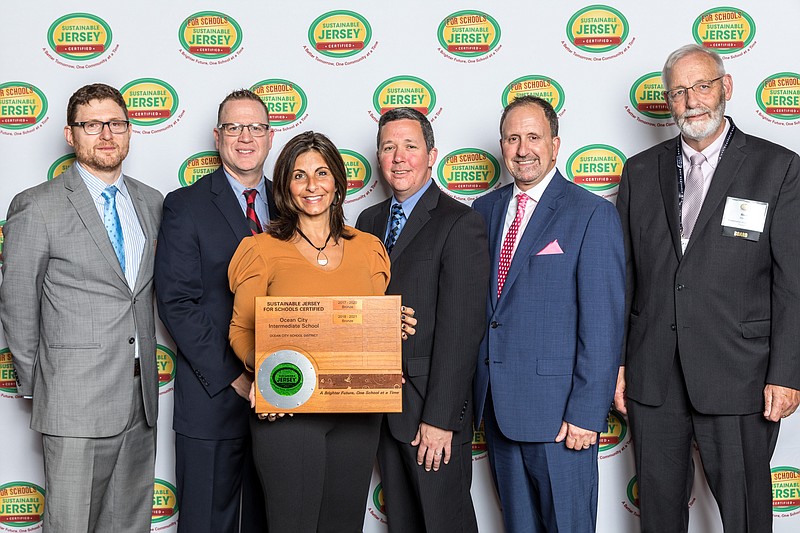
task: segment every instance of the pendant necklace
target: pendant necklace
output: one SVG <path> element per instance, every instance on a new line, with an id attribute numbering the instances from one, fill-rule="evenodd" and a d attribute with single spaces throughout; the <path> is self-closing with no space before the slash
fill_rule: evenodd
<path id="1" fill-rule="evenodd" d="M 313 248 L 317 250 L 318 252 L 316 259 L 317 263 L 321 266 L 326 266 L 329 261 L 327 256 L 323 251 L 327 245 L 330 240 L 331 236 L 330 231 L 322 247 L 318 247 L 314 245 L 298 226 L 297 230 L 298 234 Z"/>

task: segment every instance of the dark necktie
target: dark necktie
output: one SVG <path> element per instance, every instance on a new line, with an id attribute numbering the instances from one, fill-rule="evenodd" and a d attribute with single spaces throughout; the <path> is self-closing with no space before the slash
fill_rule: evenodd
<path id="1" fill-rule="evenodd" d="M 404 213 L 400 204 L 393 204 L 391 210 L 390 229 L 386 239 L 385 245 L 388 253 L 390 253 L 396 243 L 400 233 L 401 223 L 404 217 Z"/>
<path id="2" fill-rule="evenodd" d="M 246 216 L 248 223 L 248 225 L 253 235 L 262 233 L 263 229 L 261 222 L 259 220 L 255 210 L 255 204 L 256 196 L 258 191 L 255 189 L 245 189 L 243 193 L 246 200 Z"/>

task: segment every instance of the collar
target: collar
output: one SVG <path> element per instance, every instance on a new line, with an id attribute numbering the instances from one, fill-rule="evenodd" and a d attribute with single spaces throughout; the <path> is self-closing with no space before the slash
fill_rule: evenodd
<path id="1" fill-rule="evenodd" d="M 512 196 L 516 198 L 518 194 L 522 193 L 526 194 L 529 198 L 534 200 L 538 204 L 544 192 L 557 172 L 557 168 L 555 165 L 545 176 L 541 181 L 526 191 L 522 191 L 514 181 Z"/>
<path id="2" fill-rule="evenodd" d="M 391 207 L 396 204 L 400 204 L 406 219 L 408 219 L 414 208 L 424 194 L 433 183 L 433 182 L 430 178 L 417 192 L 403 202 L 399 202 L 393 194 L 390 205 L 390 214 L 391 212 Z"/>

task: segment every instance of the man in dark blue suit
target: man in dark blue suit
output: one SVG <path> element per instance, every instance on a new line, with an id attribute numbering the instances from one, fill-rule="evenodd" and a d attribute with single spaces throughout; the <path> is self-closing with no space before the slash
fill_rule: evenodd
<path id="1" fill-rule="evenodd" d="M 517 99 L 505 108 L 500 123 L 500 142 L 505 164 L 515 182 L 477 200 L 472 206 L 485 218 L 489 233 L 489 249 L 493 262 L 486 333 L 481 346 L 475 382 L 476 425 L 484 416 L 490 462 L 502 505 L 507 532 L 580 532 L 595 531 L 598 481 L 597 464 L 597 435 L 607 427 L 607 414 L 612 399 L 622 340 L 625 280 L 625 264 L 620 221 L 613 205 L 563 178 L 555 166 L 560 143 L 557 116 L 548 102 L 528 95 Z"/>
<path id="2" fill-rule="evenodd" d="M 155 262 L 155 280 L 159 315 L 177 345 L 178 352 L 174 398 L 173 427 L 176 433 L 176 480 L 180 513 L 178 532 L 262 532 L 264 520 L 263 496 L 252 463 L 248 417 L 251 413 L 248 397 L 252 378 L 229 347 L 228 332 L 234 298 L 228 288 L 227 268 L 230 260 L 242 238 L 262 231 L 271 213 L 275 213 L 271 182 L 263 177 L 263 166 L 271 147 L 273 132 L 270 128 L 267 108 L 258 96 L 248 90 L 238 90 L 227 96 L 220 105 L 214 136 L 223 166 L 189 187 L 174 191 L 166 197 Z"/>

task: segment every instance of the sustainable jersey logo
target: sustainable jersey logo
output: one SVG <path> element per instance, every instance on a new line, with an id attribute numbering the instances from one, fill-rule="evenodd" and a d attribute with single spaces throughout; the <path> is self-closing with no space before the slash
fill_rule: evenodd
<path id="1" fill-rule="evenodd" d="M 369 184 L 372 172 L 369 163 L 365 157 L 357 152 L 345 149 L 340 149 L 339 151 L 344 163 L 347 175 L 347 197 L 354 195 L 365 189 L 364 188 Z"/>
<path id="2" fill-rule="evenodd" d="M 174 352 L 165 346 L 157 343 L 156 350 L 156 361 L 158 373 L 158 378 L 159 388 L 163 388 L 172 382 L 175 376 L 175 372 L 176 356 Z"/>
<path id="3" fill-rule="evenodd" d="M 458 195 L 471 196 L 483 193 L 493 187 L 499 179 L 501 174 L 499 164 L 491 154 L 483 150 L 475 148 L 464 148 L 452 152 L 443 157 L 437 172 L 437 178 L 442 187 Z"/>
<path id="4" fill-rule="evenodd" d="M 293 396 L 303 388 L 303 374 L 299 367 L 291 363 L 286 362 L 276 365 L 270 374 L 270 385 L 273 391 L 282 396 Z"/>
<path id="5" fill-rule="evenodd" d="M 48 30 L 47 35 L 48 44 L 55 53 L 65 59 L 77 61 L 86 61 L 97 57 L 109 50 L 112 40 L 112 31 L 109 25 L 102 19 L 92 14 L 86 13 L 73 13 L 64 16 L 54 21 Z"/>
<path id="6" fill-rule="evenodd" d="M 551 104 L 557 114 L 561 111 L 564 105 L 565 98 L 565 94 L 563 89 L 557 81 L 549 77 L 538 75 L 526 75 L 511 81 L 505 88 L 501 97 L 501 103 L 504 108 L 518 97 L 525 96 L 535 96 L 543 99 Z"/>
<path id="7" fill-rule="evenodd" d="M 373 93 L 373 108 L 382 115 L 390 109 L 401 107 L 410 107 L 427 116 L 433 110 L 436 102 L 436 96 L 432 87 L 425 81 L 419 78 L 411 76 L 397 76 L 386 80 L 379 85 Z"/>
<path id="8" fill-rule="evenodd" d="M 153 504 L 151 522 L 152 524 L 161 523 L 171 519 L 178 513 L 177 492 L 176 488 L 170 483 L 161 479 L 156 478 L 154 482 Z"/>
<path id="9" fill-rule="evenodd" d="M 202 11 L 194 14 L 186 18 L 179 27 L 178 38 L 183 49 L 193 56 L 203 59 L 217 59 L 231 55 L 239 48 L 242 42 L 242 30 L 238 23 L 228 15 L 214 11 Z"/>
<path id="10" fill-rule="evenodd" d="M 595 144 L 582 147 L 574 152 L 567 161 L 566 170 L 569 179 L 575 183 L 593 192 L 598 193 L 617 187 L 621 177 L 622 169 L 626 160 L 624 154 L 619 150 L 611 146 L 600 144 Z"/>
<path id="11" fill-rule="evenodd" d="M 205 175 L 214 171 L 222 165 L 217 151 L 202 151 L 192 155 L 183 162 L 180 167 L 178 173 L 178 177 L 179 183 L 183 186 L 189 186 Z"/>
<path id="12" fill-rule="evenodd" d="M 608 424 L 607 430 L 600 435 L 599 442 L 599 453 L 610 451 L 624 441 L 627 433 L 627 424 L 623 416 L 617 411 L 613 409 L 608 414 L 607 420 Z"/>
<path id="13" fill-rule="evenodd" d="M 0 486 L 0 529 L 7 531 L 12 531 L 33 526 L 41 522 L 45 501 L 45 490 L 32 483 L 14 481 Z"/>
<path id="14" fill-rule="evenodd" d="M 59 176 L 72 166 L 76 158 L 74 152 L 63 156 L 54 161 L 49 168 L 47 174 L 47 181 L 51 180 Z"/>
<path id="15" fill-rule="evenodd" d="M 702 13 L 695 21 L 692 28 L 692 33 L 697 44 L 721 54 L 730 54 L 741 50 L 750 45 L 755 36 L 756 28 L 754 20 L 745 12 L 740 9 L 731 7 L 716 7 Z"/>
<path id="16" fill-rule="evenodd" d="M 303 116 L 308 103 L 306 95 L 301 88 L 291 81 L 282 79 L 267 79 L 252 85 L 251 90 L 263 100 L 268 109 L 270 125 L 275 126 L 283 126 L 291 124 Z"/>
<path id="17" fill-rule="evenodd" d="M 629 32 L 629 26 L 626 18 L 621 12 L 611 7 L 603 5 L 592 5 L 583 8 L 574 14 L 567 23 L 566 32 L 568 38 L 578 49 L 592 53 L 602 53 L 611 51 L 623 44 L 626 40 Z"/>
<path id="18" fill-rule="evenodd" d="M 468 58 L 481 56 L 489 53 L 498 45 L 501 34 L 500 26 L 493 17 L 483 12 L 474 10 L 466 10 L 453 13 L 447 16 L 439 25 L 437 35 L 439 42 L 444 50 L 455 56 Z"/>
<path id="19" fill-rule="evenodd" d="M 372 37 L 372 29 L 367 19 L 355 12 L 343 10 L 337 10 L 322 14 L 313 21 L 308 30 L 308 39 L 312 47 L 319 53 L 329 57 L 340 58 L 348 57 L 358 54 L 366 48 Z"/>
<path id="20" fill-rule="evenodd" d="M 800 74 L 789 72 L 781 72 L 768 77 L 759 84 L 756 90 L 756 101 L 760 109 L 771 117 L 783 121 L 795 120 L 800 118 Z"/>
<path id="21" fill-rule="evenodd" d="M 631 105 L 641 114 L 647 117 L 657 119 L 671 119 L 671 113 L 663 95 L 664 88 L 660 72 L 652 72 L 642 76 L 635 81 L 631 87 L 629 94 Z"/>
<path id="22" fill-rule="evenodd" d="M 800 469 L 788 466 L 780 466 L 771 469 L 773 511 L 781 513 L 787 513 L 800 509 Z"/>
<path id="23" fill-rule="evenodd" d="M 16 375 L 13 364 L 12 354 L 8 348 L 0 349 L 0 391 L 12 395 L 17 395 Z M 2 228 L 0 225 L 0 259 L 2 256 Z M 3 225 L 6 221 L 2 221 Z"/>
<path id="24" fill-rule="evenodd" d="M 178 95 L 172 86 L 164 81 L 153 78 L 141 78 L 132 81 L 122 87 L 120 91 L 128 109 L 128 117 L 131 123 L 140 126 L 153 126 L 164 122 L 171 118 L 177 110 L 179 101 Z"/>
<path id="25" fill-rule="evenodd" d="M 47 99 L 42 91 L 33 85 L 25 82 L 12 81 L 0 85 L 0 128 L 8 130 L 23 130 L 33 127 L 45 117 L 48 107 Z"/>

